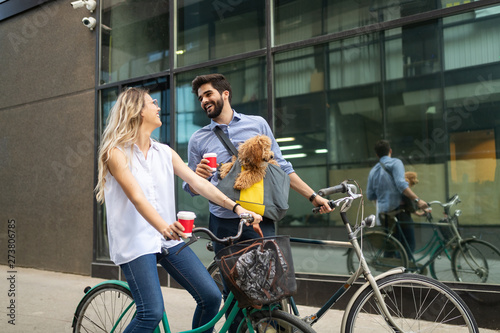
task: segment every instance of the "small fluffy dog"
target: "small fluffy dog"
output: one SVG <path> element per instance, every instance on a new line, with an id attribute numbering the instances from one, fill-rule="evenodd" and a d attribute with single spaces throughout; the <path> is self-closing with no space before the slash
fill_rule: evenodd
<path id="1" fill-rule="evenodd" d="M 238 153 L 238 158 L 240 163 L 243 168 L 235 180 L 234 188 L 240 190 L 246 189 L 250 187 L 255 183 L 263 179 L 266 173 L 268 163 L 270 163 L 278 166 L 278 163 L 274 159 L 274 154 L 271 149 L 271 140 L 268 136 L 262 135 L 258 135 L 247 140 L 239 146 Z M 225 163 L 220 167 L 220 178 L 223 179 L 228 173 L 236 160 L 234 155 L 231 162 Z"/>

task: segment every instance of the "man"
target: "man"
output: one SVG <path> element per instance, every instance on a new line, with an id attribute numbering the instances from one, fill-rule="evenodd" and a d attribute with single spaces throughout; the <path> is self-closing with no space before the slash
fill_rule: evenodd
<path id="1" fill-rule="evenodd" d="M 404 218 L 400 208 L 403 194 L 417 205 L 419 209 L 424 209 L 428 207 L 427 203 L 419 198 L 411 189 L 408 183 L 405 179 L 405 170 L 402 161 L 396 158 L 391 158 L 392 150 L 387 140 L 380 140 L 375 145 L 375 152 L 380 161 L 370 170 L 366 192 L 368 200 L 376 200 L 377 214 L 382 225 L 386 228 L 390 228 L 395 218 L 402 221 Z M 414 250 L 415 244 L 415 237 L 412 225 L 407 225 L 402 227 L 404 236 L 398 234 L 396 229 L 394 236 L 409 250 Z M 402 238 L 405 237 L 406 241 Z"/>
<path id="2" fill-rule="evenodd" d="M 283 170 L 290 176 L 290 187 L 309 200 L 315 206 L 321 206 L 320 213 L 327 213 L 332 211 L 328 204 L 328 200 L 317 195 L 294 171 L 292 165 L 283 158 L 279 147 L 267 122 L 262 117 L 241 114 L 232 109 L 231 104 L 232 93 L 230 84 L 222 74 L 210 74 L 196 77 L 192 82 L 192 92 L 197 96 L 202 108 L 211 120 L 210 124 L 195 132 L 189 140 L 188 149 L 188 166 L 200 176 L 208 179 L 215 185 L 219 184 L 217 177 L 208 165 L 209 160 L 203 159 L 204 153 L 217 153 L 217 164 L 229 162 L 232 157 L 215 134 L 214 129 L 217 126 L 221 128 L 236 148 L 242 143 L 251 137 L 263 134 L 272 139 L 272 149 L 275 159 Z M 239 223 L 239 219 L 237 215 L 230 211 L 209 202 L 210 217 L 209 222 L 209 229 L 219 237 L 234 236 L 237 232 L 237 227 Z M 265 218 L 260 224 L 264 236 L 275 236 L 275 221 Z M 245 227 L 241 240 L 251 239 L 259 237 L 252 227 Z M 192 195 L 198 194 L 185 182 L 182 188 Z M 214 248 L 216 253 L 223 248 L 223 245 L 215 243 Z"/>

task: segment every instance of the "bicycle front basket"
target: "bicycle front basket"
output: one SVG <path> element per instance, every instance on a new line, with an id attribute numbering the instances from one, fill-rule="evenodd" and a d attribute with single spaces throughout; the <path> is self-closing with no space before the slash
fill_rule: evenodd
<path id="1" fill-rule="evenodd" d="M 248 240 L 226 247 L 217 253 L 216 260 L 224 279 L 238 301 L 239 307 L 243 308 L 250 307 L 259 308 L 263 305 L 276 302 L 283 298 L 293 295 L 297 290 L 290 244 L 289 236 L 275 236 Z"/>

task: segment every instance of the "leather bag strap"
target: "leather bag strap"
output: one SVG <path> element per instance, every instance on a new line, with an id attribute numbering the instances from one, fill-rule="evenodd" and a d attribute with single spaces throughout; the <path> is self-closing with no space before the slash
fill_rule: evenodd
<path id="1" fill-rule="evenodd" d="M 215 126 L 214 131 L 216 135 L 221 142 L 229 153 L 234 156 L 238 157 L 238 152 L 236 148 L 233 144 L 229 139 L 228 137 L 219 126 Z"/>

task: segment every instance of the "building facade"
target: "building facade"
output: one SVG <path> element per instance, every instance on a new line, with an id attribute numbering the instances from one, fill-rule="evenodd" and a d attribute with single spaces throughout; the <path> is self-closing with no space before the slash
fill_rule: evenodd
<path id="1" fill-rule="evenodd" d="M 0 95 L 0 173 L 4 190 L 0 195 L 3 220 L 15 219 L 18 227 L 18 261 L 20 265 L 99 276 L 115 276 L 120 273 L 109 261 L 104 210 L 93 198 L 96 168 L 94 155 L 108 112 L 120 91 L 129 86 L 145 86 L 160 103 L 163 126 L 154 134 L 159 141 L 169 144 L 187 161 L 187 143 L 193 132 L 209 123 L 190 87 L 195 75 L 217 72 L 224 74 L 232 84 L 234 110 L 264 117 L 270 124 L 286 158 L 292 162 L 297 173 L 314 189 L 335 185 L 346 179 L 356 179 L 364 190 L 370 168 L 377 162 L 372 146 L 382 137 L 391 141 L 394 155 L 403 161 L 407 170 L 418 172 L 420 183 L 414 189 L 422 199 L 444 201 L 457 192 L 461 198 L 461 229 L 464 234 L 484 239 L 500 247 L 498 150 L 500 146 L 500 54 L 500 1 L 419 0 L 415 1 L 331 0 L 175 0 L 168 1 L 100 0 L 94 13 L 84 8 L 72 9 L 69 1 L 33 1 L 32 8 L 12 10 L 18 0 L 0 1 L 0 12 L 11 11 L 0 19 Z M 338 213 L 316 217 L 306 199 L 291 191 L 289 215 L 278 224 L 279 231 L 293 236 L 341 240 L 346 239 Z M 296 270 L 308 274 L 346 275 L 342 252 L 323 249 L 297 249 Z M 196 211 L 198 225 L 208 224 L 208 202 L 202 198 L 192 198 L 181 189 L 179 180 L 176 196 L 178 209 Z M 81 23 L 83 17 L 96 18 L 96 27 L 91 31 Z M 196 249 L 206 262 L 212 257 L 200 245 Z M 365 201 L 365 215 L 376 212 L 374 204 Z M 428 233 L 417 230 L 417 240 L 421 242 Z M 332 257 L 340 257 L 338 266 L 327 264 Z M 1 240 L 7 239 L 5 227 L 0 232 Z"/>

